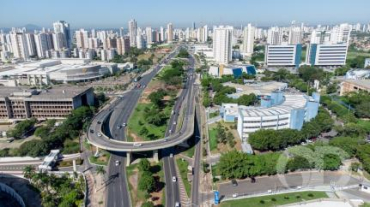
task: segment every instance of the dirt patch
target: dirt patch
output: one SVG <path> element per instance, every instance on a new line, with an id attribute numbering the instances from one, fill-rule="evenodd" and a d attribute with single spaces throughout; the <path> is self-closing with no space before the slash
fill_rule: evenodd
<path id="1" fill-rule="evenodd" d="M 133 141 L 136 142 L 145 141 L 143 139 L 134 133 L 132 131 L 131 133 L 130 131 L 129 136 L 132 137 Z"/>
<path id="2" fill-rule="evenodd" d="M 134 191 L 137 191 L 138 181 L 138 171 L 133 171 L 133 176 L 132 174 L 129 178 L 129 181 L 131 185 L 132 186 Z"/>

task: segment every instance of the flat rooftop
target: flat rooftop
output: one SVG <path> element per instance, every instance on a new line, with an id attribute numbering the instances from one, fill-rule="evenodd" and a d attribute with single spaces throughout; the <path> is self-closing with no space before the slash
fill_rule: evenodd
<path id="1" fill-rule="evenodd" d="M 343 82 L 352 83 L 352 84 L 360 86 L 365 88 L 370 89 L 370 79 L 364 79 L 362 80 L 343 80 Z"/>
<path id="2" fill-rule="evenodd" d="M 273 81 L 269 82 L 262 82 L 242 84 L 237 84 L 229 82 L 223 84 L 224 86 L 228 86 L 236 88 L 237 92 L 233 94 L 240 96 L 246 94 L 246 95 L 254 93 L 256 95 L 270 95 L 272 91 L 281 90 L 287 88 L 287 83 Z"/>
<path id="3" fill-rule="evenodd" d="M 32 100 L 39 101 L 45 100 L 49 101 L 62 100 L 70 99 L 90 89 L 90 87 L 85 87 L 65 86 L 54 86 L 53 88 L 49 89 L 31 89 L 28 87 L 0 87 L 0 98 L 10 97 L 10 98 L 14 97 L 18 97 L 29 101 L 34 101 Z"/>
<path id="4" fill-rule="evenodd" d="M 309 97 L 308 97 L 304 95 L 284 95 L 285 99 L 283 103 L 282 104 L 267 108 L 263 107 L 240 107 L 240 109 L 239 109 L 244 117 L 252 117 L 269 116 L 280 115 L 290 113 L 291 110 L 296 109 L 304 108 L 309 100 Z"/>

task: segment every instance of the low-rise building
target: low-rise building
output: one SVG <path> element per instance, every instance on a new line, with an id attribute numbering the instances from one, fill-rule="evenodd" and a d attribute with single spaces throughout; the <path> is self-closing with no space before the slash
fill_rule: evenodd
<path id="1" fill-rule="evenodd" d="M 118 69 L 117 64 L 113 63 L 96 62 L 92 62 L 88 59 L 82 59 L 65 58 L 61 59 L 53 59 L 30 62 L 27 62 L 20 64 L 13 65 L 10 69 L 9 66 L 6 70 L 0 71 L 0 80 L 15 80 L 18 85 L 32 85 L 30 86 L 48 85 L 50 82 L 52 80 L 65 83 L 72 82 L 80 82 L 93 80 L 98 79 L 102 77 L 106 74 L 112 74 L 119 70 Z"/>
<path id="2" fill-rule="evenodd" d="M 370 69 L 352 69 L 348 71 L 345 76 L 345 79 L 351 79 L 356 80 L 370 78 Z"/>
<path id="3" fill-rule="evenodd" d="M 59 118 L 64 118 L 70 114 L 75 109 L 84 105 L 94 105 L 94 96 L 92 88 L 80 87 L 57 87 L 50 89 L 40 90 L 23 87 L 0 87 L 0 119 L 25 119 L 34 117 L 38 119 Z"/>
<path id="4" fill-rule="evenodd" d="M 304 122 L 311 121 L 318 113 L 320 97 L 319 93 L 313 93 L 312 97 L 301 94 L 288 94 L 284 95 L 283 93 L 278 91 L 279 92 L 274 92 L 269 96 L 263 96 L 261 99 L 261 106 L 257 107 L 239 106 L 235 104 L 223 104 L 221 108 L 220 113 L 224 120 L 224 121 L 231 122 L 237 120 L 237 130 L 239 135 L 242 140 L 248 140 L 249 134 L 261 129 L 274 129 L 274 130 L 290 128 L 291 129 L 301 130 Z"/>
<path id="5" fill-rule="evenodd" d="M 312 66 L 317 66 L 328 67 L 332 66 L 334 67 L 338 66 L 342 66 L 346 64 L 347 53 L 348 45 L 347 43 L 342 43 L 338 44 L 310 44 L 310 45 L 307 51 L 308 51 L 306 55 L 306 62 Z"/>
<path id="6" fill-rule="evenodd" d="M 352 92 L 365 91 L 370 92 L 370 79 L 365 79 L 367 80 L 345 80 L 341 82 L 340 91 L 340 96 L 342 96 L 346 94 L 347 93 Z"/>
<path id="7" fill-rule="evenodd" d="M 210 66 L 208 73 L 208 74 L 213 76 L 216 77 L 220 77 L 224 75 L 232 75 L 237 78 L 243 75 L 241 74 L 244 73 L 251 75 L 256 75 L 256 69 L 254 65 L 227 65 L 227 66 L 220 64 L 222 65 L 216 66 Z"/>

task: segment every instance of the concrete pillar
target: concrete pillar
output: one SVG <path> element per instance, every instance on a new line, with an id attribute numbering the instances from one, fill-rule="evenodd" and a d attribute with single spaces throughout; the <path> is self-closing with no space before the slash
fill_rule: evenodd
<path id="1" fill-rule="evenodd" d="M 129 152 L 127 152 L 126 155 L 126 166 L 130 166 L 131 161 L 132 157 L 131 159 L 132 154 Z"/>
<path id="2" fill-rule="evenodd" d="M 153 160 L 158 163 L 159 161 L 159 159 L 158 150 L 154 150 L 156 151 L 153 151 Z"/>
<path id="3" fill-rule="evenodd" d="M 76 172 L 77 171 L 76 160 L 74 158 L 73 163 L 73 171 Z"/>
<path id="4" fill-rule="evenodd" d="M 100 148 L 96 147 L 96 151 L 94 155 L 96 158 L 99 154 L 99 149 Z"/>

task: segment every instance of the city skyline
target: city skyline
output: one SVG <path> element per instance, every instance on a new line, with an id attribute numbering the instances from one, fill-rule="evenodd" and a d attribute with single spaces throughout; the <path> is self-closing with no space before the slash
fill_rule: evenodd
<path id="1" fill-rule="evenodd" d="M 64 20 L 71 23 L 71 28 L 75 29 L 82 28 L 118 28 L 122 27 L 127 28 L 127 21 L 134 18 L 138 22 L 138 26 L 143 27 L 148 26 L 157 27 L 167 25 L 170 21 L 177 27 L 190 27 L 194 21 L 199 25 L 207 24 L 212 25 L 217 25 L 224 24 L 236 26 L 237 25 L 245 25 L 249 23 L 262 27 L 278 25 L 278 26 L 289 25 L 292 20 L 310 25 L 321 24 L 336 24 L 341 22 L 356 23 L 365 23 L 369 21 L 367 17 L 367 9 L 370 5 L 370 2 L 365 0 L 357 0 L 349 2 L 345 0 L 330 0 L 323 2 L 318 0 L 314 0 L 307 4 L 307 2 L 301 1 L 286 0 L 284 4 L 270 0 L 256 1 L 243 1 L 237 0 L 232 4 L 222 1 L 207 1 L 197 2 L 193 0 L 173 3 L 167 0 L 159 2 L 154 2 L 143 0 L 141 4 L 111 0 L 105 1 L 103 7 L 100 1 L 80 1 L 76 2 L 69 0 L 63 1 L 63 3 L 42 0 L 35 2 L 30 2 L 23 0 L 15 2 L 4 2 L 0 10 L 0 28 L 22 27 L 28 24 L 33 24 L 40 27 L 51 28 L 51 24 L 50 19 L 57 20 Z M 355 2 L 362 6 L 354 10 L 349 9 L 354 5 Z M 19 7 L 20 3 L 25 6 Z M 212 10 L 209 9 L 211 4 Z"/>

